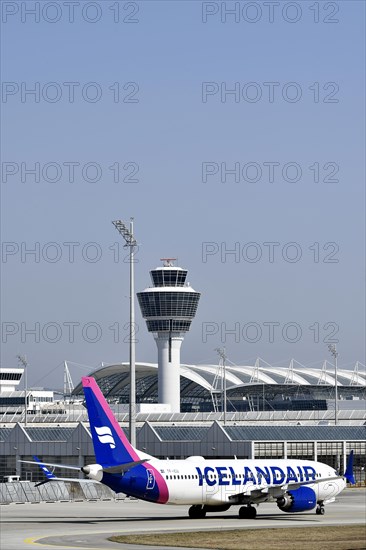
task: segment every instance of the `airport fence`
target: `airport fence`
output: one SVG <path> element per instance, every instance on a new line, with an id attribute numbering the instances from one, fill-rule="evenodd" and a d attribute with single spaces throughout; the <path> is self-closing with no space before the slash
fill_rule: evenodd
<path id="1" fill-rule="evenodd" d="M 121 493 L 117 494 L 104 485 L 93 482 L 73 482 L 57 481 L 41 485 L 37 487 L 35 482 L 25 481 L 0 483 L 0 504 L 21 503 L 32 502 L 30 503 L 43 502 L 72 501 L 95 500 L 122 500 L 127 497 Z"/>

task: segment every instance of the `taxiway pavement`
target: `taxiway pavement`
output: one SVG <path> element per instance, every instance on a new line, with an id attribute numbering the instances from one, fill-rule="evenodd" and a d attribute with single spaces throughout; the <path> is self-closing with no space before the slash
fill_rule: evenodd
<path id="1" fill-rule="evenodd" d="M 127 499 L 122 501 L 65 502 L 30 504 L 13 504 L 0 506 L 1 531 L 0 536 L 0 550 L 31 550 L 35 543 L 40 550 L 83 548 L 101 550 L 115 549 L 124 550 L 148 550 L 148 546 L 123 545 L 106 541 L 108 536 L 120 534 L 183 531 L 234 529 L 240 528 L 297 527 L 327 525 L 339 525 L 364 523 L 366 515 L 366 489 L 347 489 L 340 496 L 336 502 L 328 505 L 324 516 L 317 516 L 314 511 L 293 515 L 280 512 L 275 504 L 260 504 L 256 520 L 240 520 L 237 515 L 238 507 L 233 507 L 225 513 L 208 514 L 205 519 L 190 520 L 187 516 L 188 506 L 165 506 Z"/>

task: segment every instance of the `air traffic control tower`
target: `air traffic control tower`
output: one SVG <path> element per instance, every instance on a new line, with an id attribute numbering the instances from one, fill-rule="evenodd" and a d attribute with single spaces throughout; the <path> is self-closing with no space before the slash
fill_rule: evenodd
<path id="1" fill-rule="evenodd" d="M 180 412 L 180 348 L 186 332 L 190 329 L 191 322 L 195 316 L 201 293 L 195 291 L 186 281 L 187 271 L 179 267 L 175 267 L 173 263 L 175 259 L 171 258 L 163 258 L 163 266 L 150 271 L 153 286 L 146 289 L 137 295 L 143 318 L 146 320 L 148 331 L 152 332 L 158 348 L 158 403 L 169 404 L 172 412 Z"/>

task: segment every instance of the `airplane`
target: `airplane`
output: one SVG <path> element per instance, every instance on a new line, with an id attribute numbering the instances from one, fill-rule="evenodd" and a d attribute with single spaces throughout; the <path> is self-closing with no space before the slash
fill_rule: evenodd
<path id="1" fill-rule="evenodd" d="M 135 448 L 129 442 L 93 377 L 83 377 L 82 381 L 95 454 L 96 463 L 81 467 L 39 462 L 44 466 L 67 468 L 83 472 L 89 480 L 101 482 L 116 492 L 154 503 L 189 506 L 189 518 L 204 518 L 208 512 L 223 512 L 234 506 L 240 506 L 238 514 L 241 519 L 254 519 L 257 514 L 256 506 L 264 502 L 275 502 L 281 511 L 289 513 L 307 512 L 315 509 L 317 515 L 325 514 L 325 505 L 335 501 L 336 496 L 345 488 L 347 483 L 354 484 L 353 465 L 353 450 L 350 454 L 344 475 L 340 474 L 330 466 L 316 461 L 291 459 L 206 459 L 200 456 L 192 456 L 182 460 L 160 460 Z M 48 476 L 46 482 L 61 479 Z"/>
<path id="2" fill-rule="evenodd" d="M 34 461 L 38 464 L 40 468 L 43 472 L 46 477 L 47 478 L 43 481 L 39 482 L 34 486 L 36 487 L 40 486 L 46 483 L 50 480 L 58 479 L 60 482 L 61 478 L 57 478 L 54 473 L 49 470 L 36 455 L 33 455 Z"/>
<path id="3" fill-rule="evenodd" d="M 35 455 L 33 455 L 34 460 L 38 465 L 43 472 L 46 477 L 46 479 L 42 481 L 35 484 L 35 487 L 38 487 L 52 481 L 57 481 L 76 482 L 81 483 L 90 482 L 93 481 L 88 479 L 72 478 L 69 477 L 65 478 L 59 477 L 54 474 L 54 470 L 50 471 L 46 466 L 44 462 L 43 462 Z M 67 469 L 74 469 L 80 472 L 80 468 L 76 466 L 75 467 L 67 466 Z M 19 460 L 19 462 L 33 463 L 35 462 L 29 461 Z M 53 464 L 54 468 L 58 466 L 57 464 Z M 59 467 L 64 467 L 60 465 Z M 51 464 L 46 464 L 49 465 Z"/>

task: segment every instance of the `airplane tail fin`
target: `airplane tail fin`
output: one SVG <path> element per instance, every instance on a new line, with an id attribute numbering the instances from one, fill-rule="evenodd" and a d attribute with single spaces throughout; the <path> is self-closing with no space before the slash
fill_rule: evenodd
<path id="1" fill-rule="evenodd" d="M 56 478 L 55 474 L 48 469 L 36 455 L 33 455 L 33 457 L 35 461 L 43 472 L 47 479 L 46 481 L 51 480 L 49 479 L 54 479 Z M 45 480 L 44 482 L 41 483 L 45 483 Z"/>
<path id="2" fill-rule="evenodd" d="M 353 484 L 355 484 L 355 480 L 353 470 L 353 464 L 354 452 L 355 451 L 351 450 L 348 460 L 345 473 L 344 472 L 344 477 L 348 483 Z"/>
<path id="3" fill-rule="evenodd" d="M 111 467 L 127 463 L 137 462 L 141 460 L 137 450 L 132 447 L 122 429 L 118 423 L 101 391 L 93 377 L 83 377 L 82 381 L 90 425 L 95 455 L 97 463 L 103 466 Z"/>

